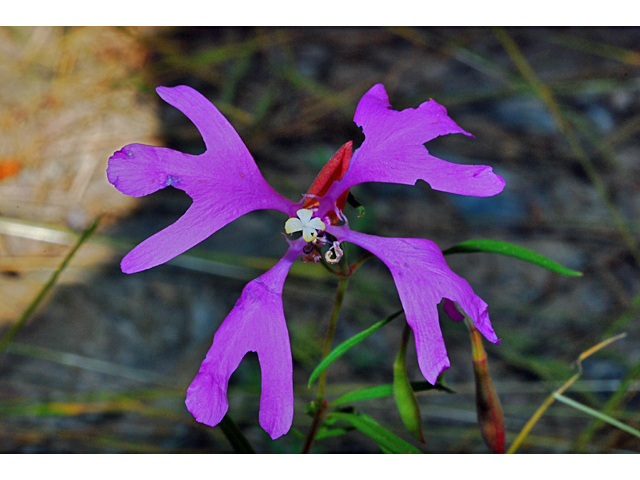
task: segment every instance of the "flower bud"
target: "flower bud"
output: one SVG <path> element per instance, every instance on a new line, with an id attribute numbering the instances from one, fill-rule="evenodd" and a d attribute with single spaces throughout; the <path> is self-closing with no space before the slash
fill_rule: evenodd
<path id="1" fill-rule="evenodd" d="M 422 430 L 420 409 L 414 392 L 407 376 L 406 367 L 406 354 L 410 331 L 409 325 L 405 324 L 400 349 L 393 366 L 393 372 L 394 376 L 393 385 L 393 393 L 402 422 L 412 435 L 421 442 L 425 444 L 425 439 Z"/>
<path id="2" fill-rule="evenodd" d="M 483 346 L 480 332 L 475 327 L 469 319 L 465 317 L 465 322 L 469 328 L 472 345 L 473 364 L 476 387 L 476 403 L 478 420 L 483 438 L 485 442 L 494 453 L 505 453 L 505 433 L 503 413 L 500 401 L 492 382 L 489 372 L 486 352 Z"/>

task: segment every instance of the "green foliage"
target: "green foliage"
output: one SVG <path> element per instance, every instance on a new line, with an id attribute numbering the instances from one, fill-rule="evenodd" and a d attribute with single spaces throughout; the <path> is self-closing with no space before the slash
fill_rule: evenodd
<path id="1" fill-rule="evenodd" d="M 308 384 L 309 388 L 325 369 L 350 349 L 370 336 L 383 326 L 390 322 L 398 316 L 403 313 L 403 310 L 399 310 L 366 330 L 354 336 L 342 343 L 328 354 L 314 370 L 311 375 Z"/>
<path id="2" fill-rule="evenodd" d="M 576 277 L 584 275 L 582 273 L 568 268 L 542 255 L 525 248 L 503 241 L 484 239 L 477 239 L 463 242 L 443 251 L 445 255 L 460 253 L 467 253 L 480 252 L 495 253 L 513 257 L 535 264 L 544 268 L 563 275 Z"/>
<path id="3" fill-rule="evenodd" d="M 349 404 L 358 401 L 390 397 L 393 393 L 393 386 L 390 384 L 384 384 L 373 387 L 365 388 L 351 392 L 341 396 L 330 403 L 332 407 Z M 440 377 L 434 386 L 426 381 L 411 382 L 411 387 L 414 392 L 418 392 L 432 390 L 437 390 L 452 394 L 456 392 L 440 382 L 442 377 Z"/>
<path id="4" fill-rule="evenodd" d="M 610 416 L 589 407 L 573 400 L 559 393 L 555 392 L 554 391 L 553 396 L 555 399 L 589 415 L 612 425 L 636 437 L 640 438 L 640 431 L 629 426 L 615 419 Z"/>
<path id="5" fill-rule="evenodd" d="M 357 413 L 337 412 L 333 412 L 328 416 L 346 421 L 362 433 L 373 439 L 380 447 L 384 453 L 423 453 L 412 445 L 398 437 L 380 425 L 372 418 L 364 414 Z"/>

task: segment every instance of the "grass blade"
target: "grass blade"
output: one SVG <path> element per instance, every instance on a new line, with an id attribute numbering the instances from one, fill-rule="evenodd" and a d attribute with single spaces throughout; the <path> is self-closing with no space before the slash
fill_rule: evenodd
<path id="1" fill-rule="evenodd" d="M 507 451 L 506 453 L 511 454 L 516 452 L 533 427 L 553 402 L 556 395 L 560 395 L 566 391 L 582 374 L 582 369 L 581 362 L 594 353 L 615 341 L 625 337 L 627 333 L 622 333 L 599 343 L 580 354 L 576 362 L 578 372 L 574 375 L 558 389 L 548 396 L 540 407 L 536 411 L 522 429 Z"/>
<path id="2" fill-rule="evenodd" d="M 102 215 L 96 217 L 86 230 L 81 234 L 74 246 L 57 269 L 53 273 L 47 282 L 22 314 L 18 320 L 8 331 L 0 341 L 0 354 L 5 350 L 12 340 L 15 335 L 21 328 L 47 294 L 55 284 L 59 276 L 65 269 L 73 257 L 85 241 L 93 234 L 101 219 Z"/>
<path id="3" fill-rule="evenodd" d="M 542 255 L 525 248 L 503 241 L 484 239 L 477 239 L 463 242 L 443 251 L 443 255 L 462 253 L 482 252 L 493 253 L 514 257 L 537 265 L 554 272 L 564 275 L 577 277 L 583 275 L 582 272 L 570 269 Z"/>
<path id="4" fill-rule="evenodd" d="M 334 407 L 351 403 L 358 401 L 381 398 L 391 396 L 393 392 L 393 386 L 390 384 L 386 384 L 362 389 L 345 394 L 334 400 L 330 403 L 330 407 Z M 411 386 L 414 392 L 417 392 L 431 390 L 438 390 L 449 393 L 456 393 L 454 391 L 438 381 L 435 385 L 433 385 L 426 381 L 422 381 L 418 382 L 411 382 Z"/>
<path id="5" fill-rule="evenodd" d="M 373 439 L 385 453 L 423 453 L 412 445 L 398 437 L 394 434 L 383 427 L 372 418 L 363 414 L 357 414 L 342 412 L 335 412 L 328 415 L 331 417 L 341 419 L 349 423 L 359 431 Z"/>
<path id="6" fill-rule="evenodd" d="M 327 367 L 354 346 L 366 339 L 376 331 L 403 313 L 402 309 L 378 322 L 371 327 L 345 341 L 339 345 L 324 358 L 314 370 L 311 375 L 308 384 L 309 389 L 313 383 Z"/>
<path id="7" fill-rule="evenodd" d="M 637 430 L 605 414 L 573 400 L 555 391 L 552 396 L 557 400 L 582 412 L 597 418 L 614 426 L 630 434 L 640 438 L 640 431 Z"/>

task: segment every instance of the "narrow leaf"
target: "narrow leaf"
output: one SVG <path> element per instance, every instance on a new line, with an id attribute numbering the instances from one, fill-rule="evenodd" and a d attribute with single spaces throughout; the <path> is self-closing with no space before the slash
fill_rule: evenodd
<path id="1" fill-rule="evenodd" d="M 353 427 L 345 428 L 331 428 L 323 427 L 318 430 L 318 432 L 315 437 L 316 441 L 326 438 L 334 437 L 346 434 L 353 430 Z"/>
<path id="2" fill-rule="evenodd" d="M 333 407 L 343 405 L 358 401 L 388 397 L 393 394 L 393 386 L 390 384 L 386 384 L 362 389 L 348 393 L 332 401 L 329 406 Z M 422 381 L 418 382 L 411 382 L 412 391 L 417 392 L 435 389 L 449 393 L 455 393 L 455 392 L 438 381 L 435 385 L 433 385 L 426 381 Z"/>
<path id="3" fill-rule="evenodd" d="M 326 368 L 350 349 L 367 338 L 379 329 L 403 313 L 402 309 L 378 322 L 366 330 L 352 337 L 339 345 L 326 356 L 313 371 L 308 382 L 309 389 L 313 383 Z"/>
<path id="4" fill-rule="evenodd" d="M 582 272 L 570 269 L 542 255 L 525 248 L 503 241 L 483 239 L 476 239 L 463 242 L 443 251 L 444 255 L 460 253 L 467 253 L 480 252 L 495 253 L 513 257 L 532 263 L 557 273 L 568 276 L 583 276 Z"/>
<path id="5" fill-rule="evenodd" d="M 552 394 L 555 399 L 587 414 L 597 418 L 614 426 L 630 434 L 640 438 L 640 431 L 637 430 L 605 414 L 573 400 L 559 393 L 556 392 Z"/>
<path id="6" fill-rule="evenodd" d="M 380 447 L 384 451 L 392 453 L 423 453 L 412 445 L 398 437 L 380 425 L 372 418 L 363 414 L 357 414 L 342 412 L 334 412 L 328 415 L 343 420 L 349 423 L 361 432 L 376 441 Z"/>

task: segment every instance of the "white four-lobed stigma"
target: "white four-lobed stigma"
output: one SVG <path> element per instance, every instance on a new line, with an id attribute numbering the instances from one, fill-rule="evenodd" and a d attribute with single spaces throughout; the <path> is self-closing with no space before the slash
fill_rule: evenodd
<path id="1" fill-rule="evenodd" d="M 287 234 L 289 234 L 301 231 L 302 232 L 302 236 L 306 242 L 312 242 L 318 237 L 318 231 L 324 231 L 325 225 L 321 219 L 317 217 L 313 217 L 313 211 L 308 209 L 299 209 L 296 213 L 298 218 L 289 218 L 285 224 L 285 230 Z"/>

